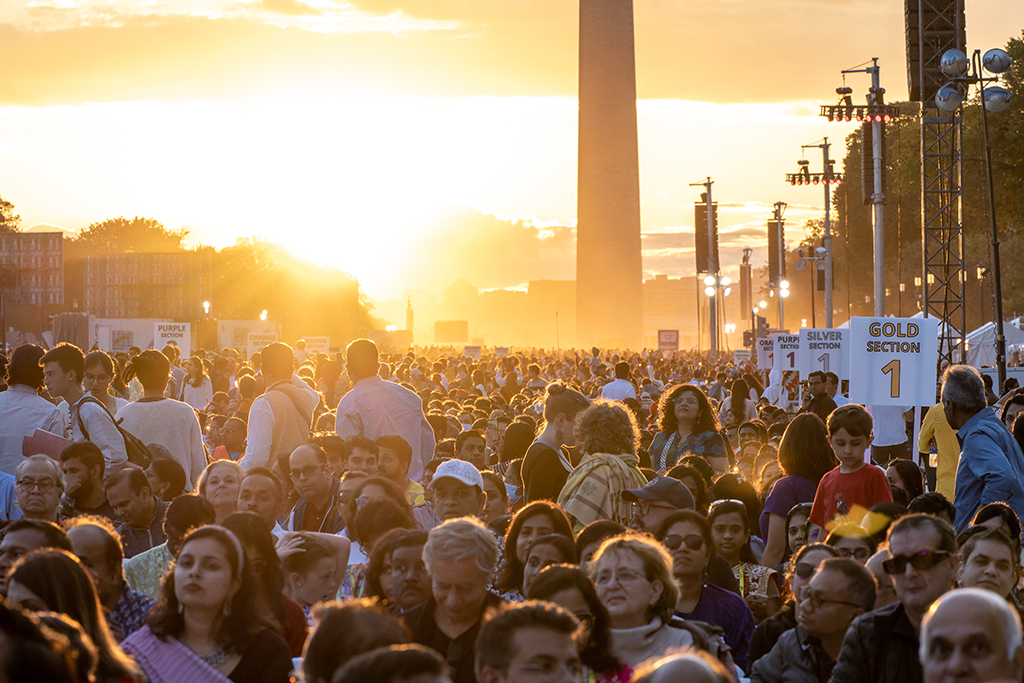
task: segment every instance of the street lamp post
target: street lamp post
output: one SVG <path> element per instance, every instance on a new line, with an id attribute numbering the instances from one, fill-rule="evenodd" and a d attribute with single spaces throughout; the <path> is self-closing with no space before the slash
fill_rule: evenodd
<path id="1" fill-rule="evenodd" d="M 944 53 L 940 60 L 940 70 L 952 80 L 940 89 L 935 96 L 935 104 L 942 112 L 953 113 L 962 107 L 965 94 L 960 90 L 973 84 L 979 86 L 982 115 L 991 238 L 994 312 L 996 331 L 996 347 L 998 382 L 1000 390 L 1006 378 L 1006 355 L 1001 292 L 1001 277 L 998 230 L 996 216 L 991 147 L 987 123 L 987 111 L 999 112 L 1005 110 L 1010 103 L 1011 93 L 997 84 L 986 88 L 986 83 L 999 82 L 1001 74 L 1006 73 L 1012 64 L 1012 57 L 1002 49 L 995 48 L 987 51 L 982 57 L 980 50 L 975 50 L 969 61 L 965 53 L 959 50 L 950 50 Z M 983 69 L 993 75 L 989 77 L 983 76 Z"/>

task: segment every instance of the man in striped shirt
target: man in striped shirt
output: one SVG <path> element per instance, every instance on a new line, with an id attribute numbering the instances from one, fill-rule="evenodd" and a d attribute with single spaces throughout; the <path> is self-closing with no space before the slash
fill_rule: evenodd
<path id="1" fill-rule="evenodd" d="M 420 481 L 424 465 L 433 458 L 434 434 L 426 419 L 420 397 L 412 391 L 398 384 L 386 381 L 378 376 L 379 360 L 378 350 L 373 340 L 359 339 L 350 343 L 346 351 L 347 371 L 354 385 L 351 391 L 343 397 L 338 406 L 335 431 L 343 440 L 353 436 L 362 436 L 372 440 L 388 435 L 400 435 L 412 447 L 412 456 L 407 477 L 414 481 Z"/>

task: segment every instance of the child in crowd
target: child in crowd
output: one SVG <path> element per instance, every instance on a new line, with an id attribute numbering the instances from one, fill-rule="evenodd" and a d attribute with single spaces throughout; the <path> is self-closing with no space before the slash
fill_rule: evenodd
<path id="1" fill-rule="evenodd" d="M 865 453 L 872 440 L 872 417 L 861 405 L 847 404 L 836 409 L 830 414 L 827 425 L 831 444 L 840 463 L 838 467 L 825 474 L 818 485 L 809 520 L 812 526 L 829 531 L 839 524 L 851 522 L 856 524 L 874 504 L 893 501 L 891 490 L 883 469 L 867 465 Z"/>

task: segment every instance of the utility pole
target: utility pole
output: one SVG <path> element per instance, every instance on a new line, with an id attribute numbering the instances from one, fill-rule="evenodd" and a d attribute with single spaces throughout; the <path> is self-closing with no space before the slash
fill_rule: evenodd
<path id="1" fill-rule="evenodd" d="M 784 280 L 785 254 L 782 224 L 783 214 L 787 204 L 780 201 L 774 203 L 774 219 L 779 227 L 778 233 L 779 237 L 776 244 L 771 246 L 777 250 L 777 255 L 779 267 L 779 280 L 776 284 L 777 289 L 776 294 L 778 301 L 779 330 L 785 330 L 784 315 L 783 293 L 784 289 L 781 284 Z"/>
<path id="2" fill-rule="evenodd" d="M 708 176 L 703 182 L 690 184 L 690 186 L 702 186 L 705 190 L 702 197 L 704 201 L 706 214 L 708 260 L 707 267 L 708 276 L 715 279 L 715 291 L 717 295 L 718 269 L 716 242 L 717 228 L 712 195 L 713 180 Z M 717 357 L 719 349 L 718 341 L 717 303 L 715 295 L 710 295 L 708 320 L 709 334 L 709 349 L 713 357 Z M 697 265 L 699 273 L 701 263 Z M 698 299 L 699 297 L 699 282 L 698 284 Z"/>
<path id="3" fill-rule="evenodd" d="M 883 181 L 883 123 L 878 116 L 872 118 L 872 144 L 874 184 L 872 198 L 874 213 L 874 317 L 885 317 L 884 262 L 884 211 L 885 195 Z M 871 73 L 872 85 L 869 97 L 869 105 L 881 105 L 884 91 L 880 86 L 880 69 L 877 58 L 873 58 L 873 66 L 868 69 Z"/>
<path id="4" fill-rule="evenodd" d="M 830 330 L 833 326 L 833 275 L 832 238 L 830 218 L 831 186 L 830 180 L 832 175 L 833 160 L 829 158 L 830 144 L 827 137 L 824 137 L 822 145 L 824 166 L 823 170 L 827 179 L 823 184 L 825 205 L 823 246 L 826 252 L 824 256 L 825 290 L 824 296 L 825 304 L 825 324 Z M 879 162 L 876 158 L 876 174 L 880 173 Z M 878 285 L 876 281 L 876 290 Z"/>

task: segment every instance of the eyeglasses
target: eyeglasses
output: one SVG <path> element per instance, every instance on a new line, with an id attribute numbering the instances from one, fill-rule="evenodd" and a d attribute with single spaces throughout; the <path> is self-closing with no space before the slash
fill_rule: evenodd
<path id="1" fill-rule="evenodd" d="M 94 374 L 86 373 L 83 377 L 83 382 L 94 382 L 98 381 L 100 382 L 109 381 L 112 377 L 112 375 L 104 373 L 105 374 Z"/>
<path id="2" fill-rule="evenodd" d="M 651 509 L 675 510 L 675 508 L 669 505 L 657 505 L 650 502 L 632 502 L 631 504 L 632 510 L 635 515 L 644 516 L 648 515 Z"/>
<path id="3" fill-rule="evenodd" d="M 516 663 L 509 664 L 507 668 L 523 671 L 541 680 L 556 680 L 564 670 L 574 681 L 582 681 L 584 674 L 584 668 L 581 662 L 575 662 L 568 664 L 561 664 L 554 662 L 547 661 L 543 662 L 538 662 Z"/>
<path id="4" fill-rule="evenodd" d="M 948 557 L 951 553 L 949 551 L 939 550 L 937 551 L 924 551 L 911 555 L 897 555 L 882 563 L 884 572 L 891 575 L 901 575 L 905 573 L 908 564 L 916 570 L 921 571 L 927 570 L 932 568 Z"/>
<path id="5" fill-rule="evenodd" d="M 802 592 L 803 594 L 801 599 L 808 602 L 816 611 L 826 604 L 840 604 L 853 607 L 861 607 L 861 605 L 846 601 L 836 600 L 825 598 L 818 592 L 805 588 Z"/>
<path id="6" fill-rule="evenodd" d="M 595 585 L 601 587 L 610 585 L 613 580 L 617 582 L 620 586 L 623 586 L 634 583 L 642 579 L 648 581 L 647 577 L 632 571 L 623 571 L 616 574 L 611 572 L 604 572 L 598 573 L 595 579 Z"/>
<path id="7" fill-rule="evenodd" d="M 30 492 L 32 489 L 37 487 L 41 493 L 48 493 L 60 486 L 51 480 L 36 481 L 28 480 L 25 480 L 17 482 L 16 487 L 23 492 Z"/>
<path id="8" fill-rule="evenodd" d="M 840 556 L 844 558 L 852 558 L 859 562 L 865 562 L 870 557 L 870 553 L 868 549 L 864 548 L 851 549 L 847 548 L 836 548 L 836 549 Z"/>
<path id="9" fill-rule="evenodd" d="M 291 481 L 297 481 L 302 478 L 312 479 L 318 472 L 323 470 L 323 465 L 311 465 L 297 470 L 293 470 L 290 475 Z"/>
<path id="10" fill-rule="evenodd" d="M 681 397 L 674 400 L 674 404 L 677 406 L 694 407 L 698 407 L 700 404 L 698 400 L 693 398 L 683 398 Z"/>
<path id="11" fill-rule="evenodd" d="M 699 535 L 691 535 L 684 537 L 672 534 L 665 537 L 662 544 L 668 549 L 673 551 L 679 549 L 681 545 L 685 544 L 686 548 L 692 551 L 696 551 L 703 547 L 705 541 L 703 537 Z"/>

